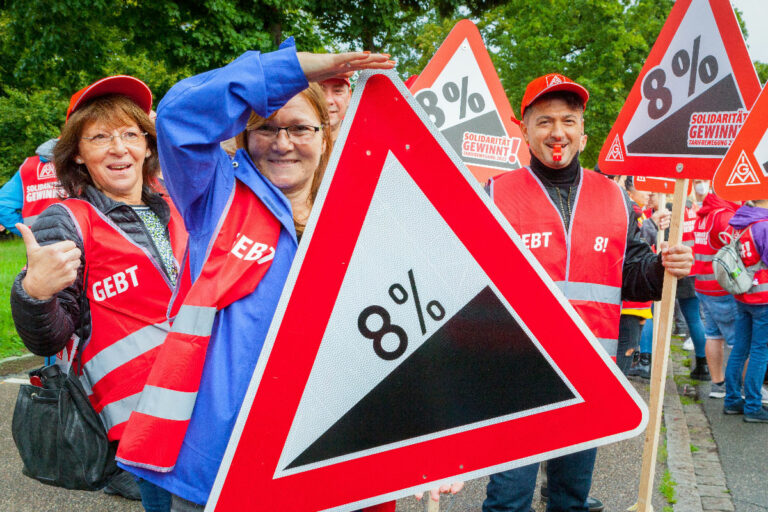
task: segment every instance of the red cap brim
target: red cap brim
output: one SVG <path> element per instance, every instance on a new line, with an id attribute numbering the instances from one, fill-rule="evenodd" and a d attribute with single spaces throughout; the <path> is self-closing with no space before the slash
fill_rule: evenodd
<path id="1" fill-rule="evenodd" d="M 69 116 L 88 101 L 93 98 L 110 94 L 118 94 L 127 96 L 131 99 L 144 111 L 149 114 L 152 107 L 152 93 L 148 86 L 142 81 L 134 77 L 126 75 L 118 75 L 104 78 L 80 90 L 72 96 L 69 107 L 67 111 L 66 119 L 68 120 Z"/>

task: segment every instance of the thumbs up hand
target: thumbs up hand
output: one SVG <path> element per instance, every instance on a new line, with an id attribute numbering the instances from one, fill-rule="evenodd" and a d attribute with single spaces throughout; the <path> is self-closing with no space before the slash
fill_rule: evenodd
<path id="1" fill-rule="evenodd" d="M 81 252 L 73 241 L 67 240 L 43 246 L 39 245 L 31 229 L 23 224 L 19 223 L 15 226 L 21 232 L 27 253 L 27 273 L 22 282 L 22 286 L 28 295 L 39 300 L 48 300 L 57 293 L 73 283 L 76 279 L 80 261 Z"/>

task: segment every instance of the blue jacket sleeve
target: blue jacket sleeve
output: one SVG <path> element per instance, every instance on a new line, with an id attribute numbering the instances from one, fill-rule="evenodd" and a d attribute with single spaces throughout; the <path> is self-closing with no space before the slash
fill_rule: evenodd
<path id="1" fill-rule="evenodd" d="M 16 223 L 22 222 L 21 210 L 23 205 L 23 188 L 21 178 L 18 170 L 13 176 L 0 190 L 0 224 L 16 235 L 21 236 L 19 231 L 14 227 Z"/>
<path id="2" fill-rule="evenodd" d="M 157 125 L 159 158 L 167 187 L 177 207 L 185 218 L 189 232 L 194 232 L 196 222 L 190 215 L 190 205 L 205 200 L 219 174 L 232 174 L 232 165 L 219 143 L 243 131 L 252 110 L 264 117 L 268 117 L 308 85 L 297 58 L 293 41 L 289 39 L 275 52 L 264 54 L 253 51 L 247 52 L 226 66 L 191 77 L 176 84 L 161 101 L 158 107 Z M 231 176 L 218 176 L 228 182 Z"/>

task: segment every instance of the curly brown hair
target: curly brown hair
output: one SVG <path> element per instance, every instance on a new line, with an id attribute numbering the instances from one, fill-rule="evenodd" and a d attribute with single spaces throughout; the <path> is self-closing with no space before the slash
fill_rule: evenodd
<path id="1" fill-rule="evenodd" d="M 79 145 L 83 131 L 88 124 L 95 122 L 101 122 L 112 129 L 134 122 L 142 132 L 146 132 L 146 144 L 151 153 L 144 161 L 142 172 L 143 185 L 142 199 L 146 201 L 146 196 L 159 173 L 159 163 L 157 153 L 156 133 L 154 124 L 146 113 L 132 100 L 124 95 L 110 94 L 95 98 L 73 112 L 62 129 L 60 138 L 54 149 L 53 160 L 61 186 L 70 197 L 80 197 L 88 185 L 95 185 L 85 164 L 79 164 L 74 160 L 80 152 Z"/>
<path id="2" fill-rule="evenodd" d="M 330 122 L 326 100 L 322 89 L 317 83 L 311 83 L 308 88 L 300 92 L 308 102 L 321 122 L 323 138 L 326 144 L 318 165 L 314 173 L 310 193 L 310 207 L 314 202 L 333 148 L 333 141 L 331 133 Z M 245 129 L 234 138 L 234 146 L 238 149 L 243 149 L 247 151 L 247 133 L 261 126 L 274 116 L 276 112 L 268 118 L 264 118 L 252 111 Z M 298 223 L 294 217 L 294 223 L 298 234 L 303 234 L 304 224 Z M 231 153 L 232 145 L 229 140 L 222 144 L 227 151 Z"/>

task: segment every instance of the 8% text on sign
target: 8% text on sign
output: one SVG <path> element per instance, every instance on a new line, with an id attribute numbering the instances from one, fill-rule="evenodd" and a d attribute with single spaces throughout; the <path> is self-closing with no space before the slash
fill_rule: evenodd
<path id="1" fill-rule="evenodd" d="M 677 78 L 683 78 L 688 72 L 688 97 L 692 96 L 696 89 L 697 76 L 704 84 L 708 84 L 716 79 L 718 72 L 718 60 L 712 55 L 705 56 L 699 63 L 699 56 L 701 36 L 697 36 L 693 42 L 693 47 L 690 53 L 685 49 L 679 50 L 673 57 L 671 63 L 671 71 Z M 648 114 L 651 119 L 658 119 L 664 116 L 672 106 L 672 91 L 666 85 L 667 75 L 666 71 L 659 67 L 648 73 L 643 81 L 642 88 L 644 97 L 649 100 Z"/>
<path id="2" fill-rule="evenodd" d="M 461 89 L 456 82 L 446 82 L 442 88 L 442 95 L 445 100 L 450 103 L 459 103 L 459 119 L 464 119 L 467 114 L 467 108 L 477 114 L 481 113 L 485 108 L 485 100 L 480 93 L 468 93 L 468 76 L 464 76 L 461 80 Z M 417 93 L 415 97 L 433 121 L 436 127 L 441 128 L 445 122 L 445 114 L 442 108 L 439 107 L 440 100 L 437 94 L 433 91 L 429 89 L 425 89 Z"/>
<path id="3" fill-rule="evenodd" d="M 408 348 L 408 335 L 402 327 L 391 322 L 391 317 L 387 309 L 378 305 L 372 305 L 363 309 L 358 317 L 358 330 L 364 337 L 373 341 L 373 348 L 377 356 L 388 361 L 394 360 L 402 356 Z M 389 289 L 389 295 L 396 304 L 403 306 L 412 297 L 418 318 L 420 327 L 423 335 L 427 332 L 424 314 L 426 312 L 435 322 L 443 319 L 445 315 L 445 309 L 438 301 L 432 300 L 427 303 L 426 308 L 422 310 L 421 303 L 412 268 L 408 273 L 411 294 L 410 298 L 404 286 L 399 283 L 392 284 Z M 387 350 L 383 340 L 386 334 L 395 334 L 398 339 L 398 346 L 392 350 Z M 376 330 L 369 329 L 368 320 L 373 316 L 378 316 L 383 324 Z"/>

